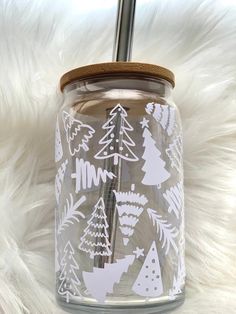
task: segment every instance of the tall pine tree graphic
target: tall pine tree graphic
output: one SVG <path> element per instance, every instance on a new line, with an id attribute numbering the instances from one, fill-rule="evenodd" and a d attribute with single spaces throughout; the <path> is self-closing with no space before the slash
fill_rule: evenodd
<path id="1" fill-rule="evenodd" d="M 105 205 L 102 196 L 98 201 L 94 207 L 94 210 L 91 217 L 88 221 L 87 226 L 84 231 L 84 233 L 80 240 L 81 240 L 79 247 L 79 249 L 85 252 L 90 254 L 90 258 L 93 258 L 98 255 L 103 256 L 110 256 L 112 253 L 110 249 L 109 235 L 107 230 L 109 227 L 107 221 L 107 217 L 105 213 Z"/>
<path id="2" fill-rule="evenodd" d="M 148 123 L 149 121 L 145 118 L 144 117 L 141 123 L 143 130 L 143 134 L 144 142 L 143 140 L 144 153 L 142 157 L 145 162 L 142 168 L 142 169 L 145 174 L 143 178 L 142 183 L 146 185 L 155 185 L 158 187 L 156 188 L 161 188 L 161 183 L 165 182 L 170 176 L 170 174 L 165 168 L 165 164 L 166 164 L 161 158 L 161 152 L 157 149 L 156 144 L 152 137 L 152 135 L 148 127 Z M 157 170 L 154 170 L 154 166 L 155 168 Z"/>
<path id="3" fill-rule="evenodd" d="M 111 118 L 104 124 L 102 128 L 108 132 L 105 135 L 98 143 L 104 145 L 102 149 L 94 156 L 97 159 L 101 159 L 114 158 L 114 165 L 117 165 L 119 158 L 130 161 L 137 161 L 138 158 L 130 148 L 135 146 L 134 142 L 128 134 L 128 132 L 133 131 L 133 127 L 126 121 L 127 113 L 123 107 L 119 104 L 113 108 L 110 113 Z"/>
<path id="4" fill-rule="evenodd" d="M 68 241 L 64 249 L 64 255 L 61 261 L 60 266 L 62 270 L 59 278 L 61 282 L 57 292 L 61 295 L 65 295 L 66 297 L 66 302 L 69 303 L 70 297 L 74 296 L 78 296 L 81 297 L 81 295 L 78 288 L 81 284 L 81 283 L 76 273 L 77 270 L 79 270 L 79 267 L 74 258 L 74 250 L 70 242 L 71 241 Z"/>

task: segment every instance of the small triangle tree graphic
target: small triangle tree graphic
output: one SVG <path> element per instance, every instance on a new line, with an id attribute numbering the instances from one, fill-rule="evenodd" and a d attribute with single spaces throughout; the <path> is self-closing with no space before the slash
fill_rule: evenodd
<path id="1" fill-rule="evenodd" d="M 152 135 L 148 127 L 148 122 L 149 121 L 144 118 L 142 122 L 141 123 L 143 129 L 143 139 L 144 137 L 143 145 L 144 149 L 145 149 L 142 157 L 145 162 L 143 167 L 142 168 L 142 169 L 145 174 L 143 178 L 142 183 L 146 185 L 156 185 L 158 189 L 161 188 L 161 183 L 165 182 L 170 176 L 170 173 L 165 169 L 165 165 L 166 163 L 160 158 L 161 152 L 157 149 L 156 144 L 152 137 Z M 154 171 L 153 172 L 153 168 L 154 167 L 158 170 Z"/>
<path id="2" fill-rule="evenodd" d="M 110 113 L 111 118 L 104 124 L 102 128 L 108 132 L 105 135 L 99 142 L 99 144 L 104 145 L 102 149 L 94 156 L 97 159 L 101 159 L 114 158 L 114 165 L 117 165 L 119 158 L 130 161 L 137 161 L 138 158 L 131 149 L 135 144 L 128 134 L 129 131 L 133 131 L 133 127 L 126 121 L 127 113 L 123 107 L 119 104 L 113 108 Z"/>
<path id="3" fill-rule="evenodd" d="M 59 278 L 61 282 L 57 292 L 61 295 L 65 295 L 66 297 L 66 302 L 69 303 L 70 297 L 75 296 L 77 296 L 81 297 L 78 287 L 82 284 L 77 276 L 76 271 L 80 269 L 74 258 L 74 250 L 70 242 L 71 241 L 68 241 L 64 249 L 64 255 L 61 261 L 60 266 L 62 270 Z"/>
<path id="4" fill-rule="evenodd" d="M 136 293 L 141 296 L 150 297 L 155 297 L 160 296 L 163 292 L 163 286 L 160 266 L 159 259 L 158 255 L 155 241 L 153 241 L 145 260 L 143 265 L 135 282 L 132 288 L 132 290 Z"/>
<path id="5" fill-rule="evenodd" d="M 107 217 L 105 213 L 105 205 L 102 196 L 98 201 L 94 207 L 94 210 L 90 218 L 87 223 L 87 227 L 85 228 L 84 233 L 80 240 L 81 240 L 79 247 L 79 249 L 85 252 L 90 254 L 90 258 L 93 258 L 98 255 L 103 256 L 110 256 L 112 253 L 110 248 L 109 235 L 107 230 L 109 226 L 107 222 Z"/>

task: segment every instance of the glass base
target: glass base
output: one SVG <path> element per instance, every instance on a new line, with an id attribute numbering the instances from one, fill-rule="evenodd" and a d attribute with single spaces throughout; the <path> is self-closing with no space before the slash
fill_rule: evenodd
<path id="1" fill-rule="evenodd" d="M 148 304 L 128 306 L 113 306 L 105 305 L 107 306 L 91 305 L 86 305 L 69 303 L 63 302 L 63 300 L 58 298 L 57 301 L 58 305 L 66 311 L 70 313 L 77 314 L 125 314 L 123 313 L 132 314 L 150 314 L 163 313 L 167 313 L 178 307 L 184 303 L 185 295 L 181 294 L 176 297 L 176 299 L 171 301 L 152 304 Z"/>

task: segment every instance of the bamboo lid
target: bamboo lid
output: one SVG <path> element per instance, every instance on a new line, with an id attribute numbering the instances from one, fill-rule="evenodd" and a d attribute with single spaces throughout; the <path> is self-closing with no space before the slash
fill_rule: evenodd
<path id="1" fill-rule="evenodd" d="M 173 72 L 163 67 L 151 64 L 142 63 L 134 62 L 110 62 L 108 63 L 102 63 L 89 65 L 74 69 L 66 73 L 61 77 L 60 84 L 61 91 L 63 91 L 64 87 L 68 84 L 74 81 L 94 77 L 107 75 L 118 74 L 132 74 L 150 76 L 156 78 L 160 78 L 166 80 L 171 83 L 174 88 L 175 84 L 175 78 Z"/>

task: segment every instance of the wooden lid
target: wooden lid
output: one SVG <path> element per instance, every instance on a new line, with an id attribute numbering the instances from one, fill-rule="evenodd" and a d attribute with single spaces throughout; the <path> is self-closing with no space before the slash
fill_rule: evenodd
<path id="1" fill-rule="evenodd" d="M 93 77 L 100 76 L 118 74 L 133 74 L 149 76 L 166 80 L 174 87 L 175 81 L 174 74 L 169 70 L 165 68 L 156 65 L 143 63 L 133 62 L 111 62 L 105 63 L 95 64 L 89 65 L 74 69 L 66 73 L 61 77 L 60 84 L 61 91 L 63 91 L 64 87 L 68 84 L 74 81 Z"/>

